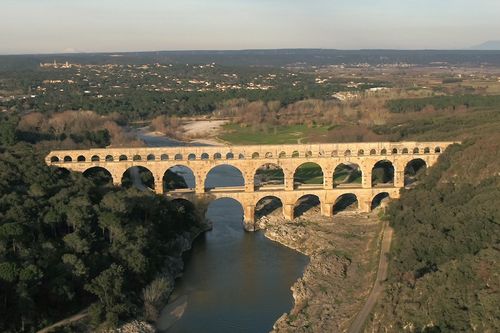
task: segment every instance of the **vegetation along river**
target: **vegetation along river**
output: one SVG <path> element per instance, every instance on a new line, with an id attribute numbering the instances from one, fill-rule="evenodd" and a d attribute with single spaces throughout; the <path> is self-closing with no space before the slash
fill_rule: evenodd
<path id="1" fill-rule="evenodd" d="M 158 329 L 163 332 L 269 332 L 277 319 L 293 307 L 293 298 L 290 288 L 303 273 L 308 261 L 306 256 L 265 238 L 262 232 L 245 232 L 242 225 L 243 211 L 240 205 L 231 199 L 220 199 L 210 204 L 206 216 L 213 222 L 213 230 L 205 233 L 194 242 L 193 247 L 185 256 L 185 269 L 182 277 L 176 281 L 176 285 L 171 298 L 171 303 L 163 313 L 158 324 Z M 206 186 L 234 186 L 243 181 L 238 174 L 229 168 L 220 167 L 213 172 L 207 182 Z M 172 146 L 180 143 L 165 138 L 149 137 L 142 134 L 141 139 L 151 146 Z M 184 174 L 188 185 L 192 186 L 193 179 Z M 179 319 L 172 321 L 172 308 Z"/>

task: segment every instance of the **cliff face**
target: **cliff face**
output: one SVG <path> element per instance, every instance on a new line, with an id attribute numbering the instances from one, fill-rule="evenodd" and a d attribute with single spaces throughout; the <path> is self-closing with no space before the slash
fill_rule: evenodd
<path id="1" fill-rule="evenodd" d="M 295 305 L 291 312 L 282 316 L 274 325 L 274 332 L 340 332 L 346 330 L 354 317 L 362 307 L 371 289 L 376 273 L 379 241 L 381 236 L 382 225 L 376 215 L 361 215 L 349 212 L 345 212 L 330 218 L 318 217 L 319 214 L 307 214 L 291 222 L 273 217 L 260 219 L 261 227 L 266 227 L 266 237 L 310 256 L 310 261 L 303 275 L 292 288 Z"/>

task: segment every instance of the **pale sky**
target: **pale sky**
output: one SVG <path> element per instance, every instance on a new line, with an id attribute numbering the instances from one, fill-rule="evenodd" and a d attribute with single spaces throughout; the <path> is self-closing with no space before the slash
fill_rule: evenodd
<path id="1" fill-rule="evenodd" d="M 468 47 L 490 40 L 500 40 L 500 0 L 133 0 L 0 0 L 0 54 L 80 52 L 106 52 L 167 50 L 301 48 L 325 48 L 348 49 L 373 48 L 417 49 L 452 49 Z"/>

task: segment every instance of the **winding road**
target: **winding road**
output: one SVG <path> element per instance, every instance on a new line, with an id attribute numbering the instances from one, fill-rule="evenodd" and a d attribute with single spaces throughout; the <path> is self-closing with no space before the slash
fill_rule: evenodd
<path id="1" fill-rule="evenodd" d="M 392 240 L 393 230 L 386 221 L 384 225 L 383 237 L 380 254 L 377 276 L 371 292 L 364 306 L 355 318 L 347 332 L 350 333 L 356 333 L 361 332 L 367 319 L 383 291 L 384 288 L 383 283 L 387 278 L 388 266 L 388 256 Z"/>

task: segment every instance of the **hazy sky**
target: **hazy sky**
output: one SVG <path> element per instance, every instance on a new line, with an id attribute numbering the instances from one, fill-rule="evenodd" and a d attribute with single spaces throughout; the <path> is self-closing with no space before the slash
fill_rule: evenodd
<path id="1" fill-rule="evenodd" d="M 489 40 L 500 40 L 500 0 L 133 0 L 0 0 L 0 54 L 69 52 L 202 49 L 297 48 L 329 48 L 348 49 L 371 48 L 401 48 L 414 49 L 429 48 L 448 49 L 468 47 Z"/>

